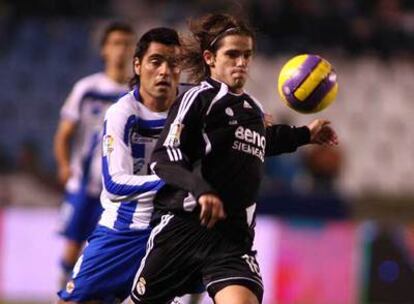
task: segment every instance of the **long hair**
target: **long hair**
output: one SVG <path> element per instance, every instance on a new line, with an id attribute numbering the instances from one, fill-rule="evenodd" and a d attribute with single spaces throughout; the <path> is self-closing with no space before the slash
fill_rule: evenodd
<path id="1" fill-rule="evenodd" d="M 146 32 L 140 39 L 137 43 L 134 55 L 134 61 L 137 57 L 141 62 L 151 43 L 154 42 L 160 43 L 169 46 L 180 46 L 180 42 L 178 34 L 174 29 L 162 27 L 154 28 Z M 139 83 L 139 76 L 134 71 L 134 75 L 129 82 L 129 86 L 132 88 Z"/>
<path id="2" fill-rule="evenodd" d="M 203 55 L 204 50 L 208 50 L 215 54 L 221 45 L 221 40 L 228 35 L 239 35 L 252 37 L 253 41 L 255 40 L 255 35 L 246 22 L 240 20 L 235 17 L 228 14 L 208 14 L 198 19 L 190 19 L 188 23 L 191 35 L 183 38 L 183 43 L 181 60 L 182 68 L 188 72 L 189 80 L 198 83 L 210 75 L 210 69 L 204 60 Z"/>

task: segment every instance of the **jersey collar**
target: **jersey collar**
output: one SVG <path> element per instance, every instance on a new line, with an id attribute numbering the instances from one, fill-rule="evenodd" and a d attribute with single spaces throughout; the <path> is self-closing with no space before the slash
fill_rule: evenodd
<path id="1" fill-rule="evenodd" d="M 210 76 L 206 78 L 206 80 L 207 82 L 212 85 L 216 88 L 220 88 L 222 85 L 226 86 L 227 90 L 228 93 L 235 96 L 242 96 L 246 93 L 243 91 L 243 92 L 239 94 L 233 93 L 231 91 L 228 87 L 228 85 L 223 82 L 220 81 L 212 78 Z"/>

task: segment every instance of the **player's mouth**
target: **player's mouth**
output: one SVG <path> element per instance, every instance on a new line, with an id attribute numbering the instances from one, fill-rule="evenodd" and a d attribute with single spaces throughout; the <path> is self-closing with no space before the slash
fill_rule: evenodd
<path id="1" fill-rule="evenodd" d="M 156 86 L 159 87 L 170 87 L 171 85 L 172 84 L 168 81 L 160 81 L 156 83 Z"/>
<path id="2" fill-rule="evenodd" d="M 236 75 L 241 75 L 243 76 L 247 74 L 247 70 L 245 69 L 237 69 L 233 71 L 233 74 Z"/>

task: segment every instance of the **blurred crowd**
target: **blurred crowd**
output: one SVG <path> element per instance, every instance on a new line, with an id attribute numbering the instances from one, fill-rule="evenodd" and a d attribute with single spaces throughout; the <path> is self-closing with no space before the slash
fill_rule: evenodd
<path id="1" fill-rule="evenodd" d="M 301 51 L 323 47 L 326 48 L 341 49 L 352 55 L 362 54 L 368 52 L 387 57 L 403 52 L 408 54 L 414 47 L 414 5 L 413 1 L 393 0 L 291 0 L 282 1 L 261 0 L 252 2 L 249 12 L 252 21 L 258 28 L 265 46 L 264 51 L 269 54 L 280 51 L 290 51 L 294 50 Z"/>
<path id="2" fill-rule="evenodd" d="M 48 0 L 31 1 L 15 0 L 0 0 L 0 129 L 13 131 L 13 137 L 7 132 L 0 136 L 0 172 L 23 172 L 21 155 L 28 151 L 37 157 L 31 161 L 37 163 L 35 169 L 26 170 L 39 182 L 55 192 L 57 185 L 53 181 L 55 167 L 51 149 L 51 143 L 59 115 L 59 109 L 70 88 L 77 79 L 102 68 L 97 49 L 97 39 L 101 25 L 108 20 L 121 19 L 132 23 L 139 33 L 152 26 L 167 25 L 183 30 L 189 17 L 195 17 L 207 11 L 224 11 L 242 15 L 248 18 L 257 32 L 259 54 L 263 56 L 283 56 L 300 52 L 328 52 L 353 56 L 370 54 L 382 58 L 392 58 L 410 54 L 414 48 L 414 2 L 406 0 L 247 0 L 236 1 L 202 0 L 139 1 L 127 0 L 120 1 L 102 0 L 68 1 Z M 288 192 L 319 192 L 335 193 L 335 182 L 340 174 L 342 159 L 341 151 L 310 151 L 294 157 L 288 157 L 270 162 L 267 168 L 267 178 L 273 190 L 280 186 Z M 9 200 L 11 190 L 4 187 L 0 190 L 1 204 Z M 265 182 L 263 192 L 267 191 Z"/>
<path id="3" fill-rule="evenodd" d="M 152 1 L 148 0 L 140 1 L 127 0 L 119 1 L 104 0 L 100 1 L 92 0 L 83 1 L 75 0 L 59 1 L 55 0 L 27 1 L 1 0 L 0 4 L 1 14 L 0 18 L 3 30 L 0 36 L 8 39 L 18 23 L 29 16 L 53 19 L 58 17 L 92 19 L 112 18 L 121 16 L 137 24 L 158 22 L 179 27 L 190 17 L 197 16 L 207 11 L 226 11 L 247 17 L 257 31 L 259 51 L 269 55 L 273 55 L 281 52 L 310 51 L 321 47 L 344 51 L 351 55 L 355 55 L 368 52 L 387 57 L 397 53 L 409 54 L 414 48 L 414 2 L 407 0 L 244 0 L 238 1 L 202 0 L 192 1 L 188 0 Z"/>

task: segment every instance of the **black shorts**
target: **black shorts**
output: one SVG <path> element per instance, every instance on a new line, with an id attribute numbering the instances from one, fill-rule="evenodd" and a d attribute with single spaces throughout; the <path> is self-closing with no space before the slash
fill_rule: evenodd
<path id="1" fill-rule="evenodd" d="M 153 230 L 148 241 L 146 254 L 137 273 L 132 290 L 131 297 L 134 303 L 157 304 L 170 303 L 175 296 L 180 296 L 193 291 L 195 282 L 202 281 L 210 296 L 213 300 L 216 293 L 226 287 L 232 285 L 241 285 L 252 291 L 261 303 L 263 295 L 263 285 L 258 264 L 256 260 L 256 252 L 251 250 L 251 245 L 228 238 L 217 229 L 208 229 L 196 221 L 169 214 L 163 216 L 160 223 Z"/>

